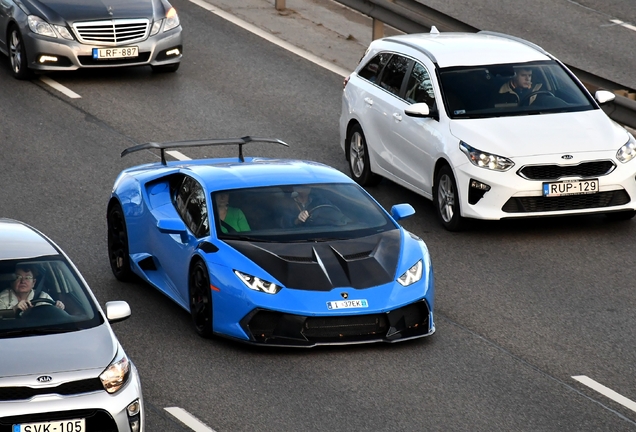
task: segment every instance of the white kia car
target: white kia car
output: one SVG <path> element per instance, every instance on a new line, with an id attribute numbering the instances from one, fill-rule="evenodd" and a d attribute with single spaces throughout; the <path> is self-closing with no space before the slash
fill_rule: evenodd
<path id="1" fill-rule="evenodd" d="M 593 97 L 575 76 L 558 59 L 532 43 L 507 35 L 487 32 L 471 33 L 439 33 L 434 27 L 431 33 L 389 37 L 372 42 L 357 68 L 345 81 L 340 120 L 340 139 L 353 177 L 360 185 L 370 185 L 385 177 L 433 201 L 435 210 L 444 227 L 451 231 L 461 229 L 468 218 L 493 220 L 528 217 L 602 213 L 613 219 L 628 219 L 636 215 L 636 160 L 636 140 L 625 129 L 608 118 L 598 105 L 613 100 L 614 94 L 601 90 Z"/>

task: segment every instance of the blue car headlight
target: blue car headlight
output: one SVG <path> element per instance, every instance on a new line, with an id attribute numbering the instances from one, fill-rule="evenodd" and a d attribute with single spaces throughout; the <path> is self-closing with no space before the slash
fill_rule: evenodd
<path id="1" fill-rule="evenodd" d="M 629 134 L 629 138 L 626 144 L 623 145 L 618 151 L 616 156 L 619 161 L 623 163 L 626 163 L 633 159 L 636 155 L 636 140 L 633 135 Z"/>
<path id="2" fill-rule="evenodd" d="M 275 284 L 270 282 L 248 274 L 241 272 L 235 269 L 234 272 L 243 283 L 249 288 L 256 291 L 264 292 L 270 294 L 274 294 L 278 293 L 281 289 L 281 287 Z"/>
<path id="3" fill-rule="evenodd" d="M 423 264 L 421 259 L 400 276 L 396 281 L 405 287 L 417 282 L 421 279 L 422 275 L 422 270 Z"/>
<path id="4" fill-rule="evenodd" d="M 472 147 L 463 141 L 460 141 L 460 148 L 467 156 L 472 164 L 478 167 L 501 172 L 508 170 L 515 165 L 510 159 L 500 156 L 481 151 Z"/>

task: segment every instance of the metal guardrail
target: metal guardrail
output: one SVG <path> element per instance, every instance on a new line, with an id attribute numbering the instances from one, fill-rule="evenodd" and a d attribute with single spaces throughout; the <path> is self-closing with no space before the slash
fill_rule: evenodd
<path id="1" fill-rule="evenodd" d="M 416 33 L 429 32 L 431 27 L 435 26 L 441 31 L 476 32 L 480 30 L 414 0 L 336 0 L 337 2 L 366 15 L 374 19 L 373 31 L 374 38 L 382 36 L 377 33 L 379 28 L 377 21 L 388 25 L 406 33 Z M 603 110 L 617 123 L 636 129 L 636 101 L 625 96 L 629 94 L 636 94 L 636 90 L 626 88 L 626 87 L 572 66 L 566 65 L 583 83 L 592 93 L 601 88 L 617 93 L 615 100 L 602 106 Z"/>

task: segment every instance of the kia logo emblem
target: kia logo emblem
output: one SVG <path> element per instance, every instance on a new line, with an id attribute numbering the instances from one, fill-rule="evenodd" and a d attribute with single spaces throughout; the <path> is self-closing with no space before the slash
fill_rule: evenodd
<path id="1" fill-rule="evenodd" d="M 342 298 L 346 300 L 348 297 L 348 293 L 344 292 L 341 293 Z"/>
<path id="2" fill-rule="evenodd" d="M 41 383 L 44 383 L 52 381 L 52 377 L 50 376 L 41 376 L 37 378 L 37 381 Z"/>
<path id="3" fill-rule="evenodd" d="M 573 159 L 573 156 L 571 155 L 564 155 L 560 158 L 568 160 Z"/>

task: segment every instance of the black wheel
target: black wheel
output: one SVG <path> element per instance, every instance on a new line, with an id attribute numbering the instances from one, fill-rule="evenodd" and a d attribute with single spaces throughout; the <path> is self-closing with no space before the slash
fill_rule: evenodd
<path id="1" fill-rule="evenodd" d="M 180 61 L 179 63 L 175 63 L 166 65 L 161 65 L 157 66 L 151 65 L 151 68 L 154 73 L 173 73 L 175 72 L 179 69 L 180 65 Z"/>
<path id="2" fill-rule="evenodd" d="M 115 277 L 120 281 L 129 282 L 134 280 L 135 276 L 131 269 L 130 263 L 129 248 L 125 217 L 122 209 L 120 203 L 115 203 L 110 208 L 107 215 L 108 233 L 108 252 L 111 269 Z"/>
<path id="3" fill-rule="evenodd" d="M 346 148 L 348 156 L 350 171 L 353 179 L 359 184 L 363 186 L 372 186 L 377 184 L 381 179 L 381 177 L 371 172 L 368 148 L 361 126 L 357 124 L 352 127 L 347 139 Z"/>
<path id="4" fill-rule="evenodd" d="M 13 26 L 9 35 L 9 56 L 11 64 L 11 68 L 13 76 L 18 79 L 23 80 L 29 79 L 33 76 L 33 72 L 28 67 L 28 62 L 25 48 L 22 37 L 17 27 Z"/>
<path id="5" fill-rule="evenodd" d="M 444 228 L 450 231 L 461 231 L 465 226 L 465 219 L 461 217 L 459 197 L 456 182 L 451 168 L 445 164 L 436 175 L 433 194 L 433 200 L 436 213 Z"/>
<path id="6" fill-rule="evenodd" d="M 629 220 L 635 217 L 636 215 L 636 211 L 630 210 L 627 211 L 608 213 L 605 215 L 608 220 L 613 222 L 618 221 L 624 221 Z"/>
<path id="7" fill-rule="evenodd" d="M 205 338 L 212 338 L 213 332 L 212 297 L 208 271 L 205 265 L 202 261 L 198 261 L 191 267 L 189 278 L 189 287 L 190 309 L 193 323 L 196 333 Z"/>

